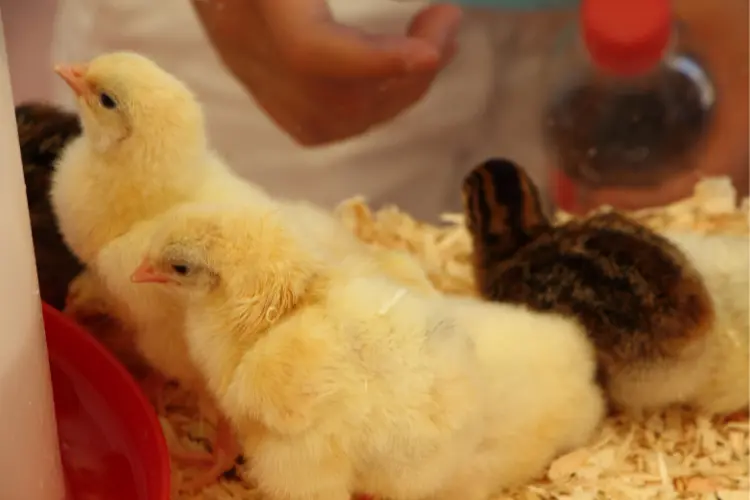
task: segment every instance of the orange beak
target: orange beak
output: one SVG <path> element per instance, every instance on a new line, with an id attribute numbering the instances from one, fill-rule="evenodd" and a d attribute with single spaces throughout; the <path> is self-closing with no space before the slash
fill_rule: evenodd
<path id="1" fill-rule="evenodd" d="M 134 283 L 166 283 L 171 280 L 165 275 L 157 272 L 149 262 L 145 258 L 132 274 L 130 280 Z"/>
<path id="2" fill-rule="evenodd" d="M 54 69 L 57 74 L 68 84 L 77 96 L 82 96 L 90 92 L 91 90 L 85 79 L 85 75 L 87 71 L 87 66 L 82 64 L 73 64 L 69 65 L 56 65 Z"/>

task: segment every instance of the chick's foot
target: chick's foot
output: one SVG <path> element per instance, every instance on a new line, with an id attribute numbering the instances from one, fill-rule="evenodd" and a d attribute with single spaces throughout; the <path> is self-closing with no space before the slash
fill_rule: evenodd
<path id="1" fill-rule="evenodd" d="M 217 423 L 215 442 L 213 444 L 213 450 L 211 454 L 196 452 L 184 451 L 178 452 L 173 456 L 178 460 L 197 465 L 205 465 L 208 469 L 183 482 L 180 488 L 187 491 L 197 491 L 215 483 L 221 475 L 233 468 L 237 457 L 241 451 L 239 445 L 227 420 L 221 417 Z"/>

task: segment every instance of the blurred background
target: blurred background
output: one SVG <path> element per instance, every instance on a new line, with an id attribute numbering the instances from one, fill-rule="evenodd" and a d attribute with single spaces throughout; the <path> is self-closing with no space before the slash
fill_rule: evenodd
<path id="1" fill-rule="evenodd" d="M 281 182 L 284 196 L 309 198 L 330 207 L 342 199 L 341 190 L 329 189 L 331 178 L 355 191 L 364 186 L 389 185 L 382 193 L 373 187 L 367 194 L 374 205 L 399 199 L 415 217 L 433 217 L 439 203 L 443 210 L 457 211 L 460 203 L 455 188 L 467 168 L 483 157 L 500 154 L 525 164 L 535 182 L 546 192 L 548 182 L 540 138 L 541 114 L 551 79 L 547 73 L 550 52 L 570 13 L 549 12 L 530 15 L 480 11 L 467 15 L 459 55 L 420 104 L 388 126 L 356 141 L 347 141 L 314 151 L 295 144 L 263 116 L 238 82 L 223 68 L 185 0 L 126 0 L 105 2 L 92 0 L 0 0 L 15 102 L 49 99 L 70 107 L 74 97 L 52 71 L 52 58 L 83 60 L 104 51 L 126 49 L 140 51 L 189 84 L 207 107 L 209 135 L 215 148 L 242 174 L 247 173 L 257 182 L 274 191 L 282 165 L 304 165 L 297 183 Z M 709 72 L 719 97 L 717 113 L 701 155 L 702 175 L 730 174 L 743 196 L 748 193 L 748 0 L 674 0 L 677 15 L 688 29 L 690 44 Z M 392 29 L 408 22 L 406 0 L 329 0 L 347 19 L 372 27 L 382 23 Z M 419 181 L 419 192 L 433 192 L 431 203 L 414 201 L 415 181 L 406 178 L 405 164 Z M 351 12 L 375 3 L 388 4 L 386 13 L 374 15 Z M 69 6 L 56 36 L 53 28 L 58 4 Z M 436 173 L 453 176 L 438 187 L 429 187 L 428 182 Z M 672 199 L 689 194 L 690 188 L 676 182 Z M 247 137 L 259 138 L 248 147 Z"/>
<path id="2" fill-rule="evenodd" d="M 14 98 L 15 103 L 31 99 L 51 99 L 52 79 L 50 48 L 53 35 L 53 24 L 57 0 L 0 0 L 0 10 L 4 25 Z"/>

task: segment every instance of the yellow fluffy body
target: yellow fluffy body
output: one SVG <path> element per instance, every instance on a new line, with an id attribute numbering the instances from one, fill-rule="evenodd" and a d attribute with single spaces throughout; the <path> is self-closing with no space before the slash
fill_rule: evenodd
<path id="1" fill-rule="evenodd" d="M 427 294 L 408 289 L 381 273 L 373 261 L 359 254 L 335 260 L 311 247 L 304 238 L 306 229 L 272 213 L 261 216 L 196 207 L 168 221 L 147 254 L 158 269 L 169 271 L 164 255 L 178 255 L 206 274 L 202 287 L 164 285 L 164 290 L 186 293 L 190 301 L 185 329 L 189 349 L 223 411 L 235 425 L 260 489 L 272 500 L 348 500 L 352 492 L 364 492 L 398 500 L 446 499 L 485 500 L 495 490 L 534 478 L 558 454 L 586 443 L 604 414 L 602 395 L 594 380 L 595 360 L 582 328 L 574 321 L 551 315 L 533 313 L 519 307 Z"/>
<path id="2" fill-rule="evenodd" d="M 631 383 L 609 387 L 614 401 L 627 401 L 630 410 L 656 409 L 675 403 L 688 404 L 708 413 L 725 414 L 746 409 L 750 395 L 750 372 L 748 367 L 750 355 L 750 241 L 746 236 L 724 235 L 708 235 L 684 232 L 672 232 L 664 235 L 680 248 L 702 276 L 712 297 L 716 315 L 715 323 L 704 340 L 694 347 L 693 355 L 673 364 L 651 367 L 647 371 L 641 367 L 633 367 L 634 376 L 626 377 Z"/>

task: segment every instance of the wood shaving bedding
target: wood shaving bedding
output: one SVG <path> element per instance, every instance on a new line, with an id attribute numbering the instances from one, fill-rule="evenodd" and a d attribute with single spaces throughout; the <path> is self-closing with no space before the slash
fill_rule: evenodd
<path id="1" fill-rule="evenodd" d="M 584 500 L 696 499 L 705 500 L 747 500 L 750 496 L 748 429 L 747 416 L 736 419 L 712 419 L 681 409 L 673 409 L 636 421 L 620 416 L 609 417 L 590 446 L 576 450 L 553 461 L 544 478 L 499 497 L 495 500 L 579 499 Z M 418 222 L 395 208 L 386 208 L 373 213 L 362 198 L 353 198 L 342 203 L 337 212 L 348 228 L 365 242 L 382 247 L 402 249 L 416 255 L 437 288 L 449 294 L 475 295 L 470 259 L 471 245 L 460 214 L 444 215 L 444 225 L 437 227 Z M 746 198 L 738 207 L 734 189 L 727 178 L 705 179 L 698 184 L 692 197 L 663 208 L 643 210 L 630 214 L 655 230 L 676 229 L 712 233 L 750 234 L 750 207 Z M 160 418 L 169 444 L 209 450 L 215 416 L 200 412 L 192 396 L 170 385 L 164 389 L 168 412 Z M 174 468 L 174 500 L 260 500 L 261 496 L 248 480 L 245 465 L 237 465 L 236 473 L 199 493 L 189 494 L 177 492 L 181 477 L 189 477 L 191 471 Z M 555 217 L 558 222 L 569 220 L 571 215 L 560 213 Z"/>

